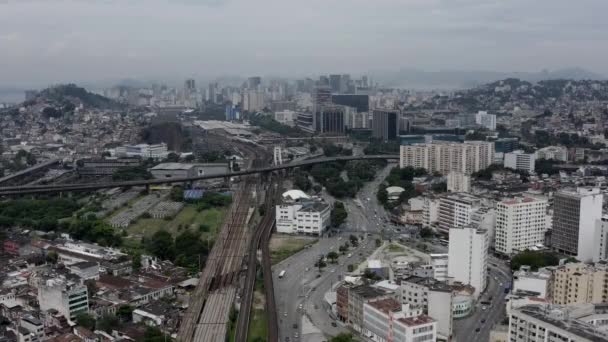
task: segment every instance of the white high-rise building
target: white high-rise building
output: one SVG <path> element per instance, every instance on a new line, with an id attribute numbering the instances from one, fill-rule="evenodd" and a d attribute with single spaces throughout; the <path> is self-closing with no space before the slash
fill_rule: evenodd
<path id="1" fill-rule="evenodd" d="M 551 242 L 553 248 L 563 253 L 576 256 L 579 261 L 586 262 L 593 260 L 594 242 L 596 235 L 596 222 L 602 218 L 603 195 L 598 188 L 579 188 L 575 190 L 562 190 L 556 193 L 554 197 L 554 207 L 553 224 Z"/>
<path id="2" fill-rule="evenodd" d="M 451 171 L 458 171 L 466 174 L 470 174 L 486 168 L 494 162 L 494 143 L 482 141 L 466 141 L 462 143 L 436 142 L 421 144 L 404 145 L 400 146 L 400 167 L 405 167 L 409 166 L 419 168 L 424 168 L 430 172 L 439 172 L 443 174 L 447 174 Z"/>
<path id="3" fill-rule="evenodd" d="M 546 212 L 548 201 L 544 199 L 525 197 L 505 200 L 498 203 L 496 208 L 497 212 L 496 219 L 495 249 L 497 253 L 509 255 L 528 249 L 540 244 L 544 244 L 546 228 Z"/>
<path id="4" fill-rule="evenodd" d="M 603 216 L 601 219 L 596 221 L 595 233 L 593 243 L 593 255 L 592 260 L 593 262 L 608 261 L 608 216 Z"/>
<path id="5" fill-rule="evenodd" d="M 485 111 L 480 111 L 475 115 L 476 124 L 491 130 L 493 131 L 496 130 L 496 115 L 492 114 L 489 114 Z"/>
<path id="6" fill-rule="evenodd" d="M 438 222 L 439 212 L 440 200 L 437 198 L 433 198 L 426 196 L 423 203 L 423 218 L 422 223 L 423 227 L 428 228 Z"/>
<path id="7" fill-rule="evenodd" d="M 438 230 L 442 233 L 447 234 L 451 228 L 462 227 L 471 223 L 473 214 L 475 210 L 481 207 L 481 203 L 480 199 L 472 195 L 464 193 L 453 193 L 441 197 L 439 201 L 438 224 Z"/>
<path id="8" fill-rule="evenodd" d="M 486 231 L 475 227 L 466 226 L 468 227 L 454 228 L 449 230 L 448 269 L 448 276 L 453 280 L 475 287 L 475 296 L 478 296 L 485 289 L 487 274 L 488 246 L 488 239 Z"/>
<path id="9" fill-rule="evenodd" d="M 243 92 L 243 101 L 242 99 L 243 110 L 251 112 L 259 111 L 263 109 L 265 104 L 264 101 L 264 93 L 256 90 L 247 90 Z"/>
<path id="10" fill-rule="evenodd" d="M 67 318 L 71 320 L 75 320 L 76 316 L 81 313 L 88 313 L 89 308 L 87 286 L 74 283 L 65 279 L 58 278 L 45 280 L 38 288 L 38 299 L 41 311 L 55 309 Z"/>
<path id="11" fill-rule="evenodd" d="M 467 175 L 462 172 L 456 171 L 449 171 L 447 178 L 447 190 L 450 192 L 463 192 L 468 193 L 471 189 L 471 178 Z"/>
<path id="12" fill-rule="evenodd" d="M 535 170 L 535 163 L 536 159 L 535 154 L 528 154 L 521 151 L 513 151 L 515 152 L 505 153 L 504 158 L 504 167 L 516 170 L 520 170 L 525 171 L 532 174 Z"/>

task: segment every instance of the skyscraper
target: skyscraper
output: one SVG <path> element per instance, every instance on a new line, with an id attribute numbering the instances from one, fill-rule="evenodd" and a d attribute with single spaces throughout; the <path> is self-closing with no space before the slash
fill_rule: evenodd
<path id="1" fill-rule="evenodd" d="M 448 276 L 454 280 L 474 287 L 476 298 L 485 289 L 487 274 L 488 244 L 488 236 L 486 231 L 475 227 L 466 226 L 464 227 L 450 229 L 449 236 L 448 261 Z"/>
<path id="2" fill-rule="evenodd" d="M 520 198 L 508 199 L 497 204 L 496 227 L 495 249 L 497 253 L 509 255 L 532 248 L 539 244 L 544 244 L 546 228 L 546 217 L 547 199 L 526 198 Z"/>
<path id="3" fill-rule="evenodd" d="M 340 93 L 342 81 L 342 76 L 337 74 L 332 74 L 334 75 L 329 75 L 329 86 L 331 87 L 331 91 L 335 93 Z"/>
<path id="4" fill-rule="evenodd" d="M 343 134 L 345 131 L 345 111 L 343 106 L 329 106 L 324 106 L 318 107 L 315 113 L 315 131 L 322 133 L 330 133 Z"/>
<path id="5" fill-rule="evenodd" d="M 261 77 L 257 76 L 253 77 L 249 77 L 247 83 L 247 88 L 250 89 L 257 89 L 257 88 L 261 83 Z"/>
<path id="6" fill-rule="evenodd" d="M 593 259 L 593 251 L 596 222 L 602 218 L 603 195 L 601 193 L 599 188 L 579 188 L 575 190 L 561 190 L 554 197 L 554 206 L 553 225 L 551 239 L 552 247 L 556 250 L 563 253 L 571 255 L 576 255 L 578 260 L 584 262 L 589 261 Z"/>
<path id="7" fill-rule="evenodd" d="M 398 110 L 386 109 L 376 109 L 373 111 L 372 126 L 372 136 L 383 141 L 396 140 L 398 136 L 399 132 L 399 123 L 400 113 Z"/>

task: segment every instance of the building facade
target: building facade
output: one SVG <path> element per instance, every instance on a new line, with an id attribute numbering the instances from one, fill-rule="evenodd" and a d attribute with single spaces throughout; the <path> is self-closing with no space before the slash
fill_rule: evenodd
<path id="1" fill-rule="evenodd" d="M 397 140 L 399 133 L 399 127 L 400 113 L 398 110 L 384 109 L 373 109 L 372 124 L 372 137 L 384 141 L 388 141 Z"/>
<path id="2" fill-rule="evenodd" d="M 467 193 L 471 191 L 471 178 L 467 175 L 462 172 L 456 171 L 449 171 L 447 178 L 447 190 L 450 192 L 462 192 Z"/>
<path id="3" fill-rule="evenodd" d="M 504 166 L 511 169 L 525 171 L 532 174 L 535 170 L 535 161 L 536 159 L 534 154 L 529 154 L 522 151 L 513 151 L 515 152 L 505 153 L 504 158 Z"/>
<path id="4" fill-rule="evenodd" d="M 598 188 L 579 188 L 575 190 L 561 190 L 554 195 L 553 220 L 551 242 L 553 248 L 558 251 L 570 255 L 575 255 L 579 261 L 591 261 L 593 256 L 596 222 L 602 218 L 603 195 Z"/>
<path id="5" fill-rule="evenodd" d="M 438 231 L 444 234 L 448 234 L 450 229 L 453 228 L 462 227 L 471 223 L 473 212 L 481 206 L 480 198 L 464 193 L 454 193 L 443 196 L 439 199 L 438 222 Z"/>
<path id="6" fill-rule="evenodd" d="M 495 249 L 497 253 L 509 255 L 544 244 L 546 229 L 546 213 L 548 201 L 545 199 L 525 197 L 505 200 L 498 203 L 496 209 L 496 220 Z"/>
<path id="7" fill-rule="evenodd" d="M 48 279 L 38 286 L 38 299 L 41 310 L 55 309 L 69 319 L 74 320 L 79 313 L 88 313 L 89 307 L 87 286 L 72 283 L 64 279 L 56 279 Z"/>
<path id="8" fill-rule="evenodd" d="M 483 292 L 486 286 L 487 277 L 488 247 L 488 239 L 486 231 L 472 227 L 462 227 L 449 229 L 448 268 L 448 276 L 453 280 L 474 287 L 476 296 Z"/>
<path id="9" fill-rule="evenodd" d="M 424 168 L 430 172 L 438 172 L 446 175 L 451 171 L 458 171 L 468 175 L 486 168 L 490 166 L 494 161 L 494 143 L 481 141 L 466 141 L 463 143 L 455 143 L 437 142 L 426 144 L 420 144 L 404 145 L 400 146 L 400 167 L 404 167 L 409 166 L 419 168 Z"/>

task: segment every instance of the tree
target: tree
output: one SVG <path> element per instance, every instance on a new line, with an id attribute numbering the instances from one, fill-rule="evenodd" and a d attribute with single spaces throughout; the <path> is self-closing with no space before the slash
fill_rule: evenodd
<path id="1" fill-rule="evenodd" d="M 103 315 L 96 323 L 96 329 L 99 330 L 105 331 L 107 333 L 111 333 L 113 329 L 114 330 L 119 328 L 120 327 L 120 323 L 119 319 L 115 316 L 111 315 Z"/>
<path id="2" fill-rule="evenodd" d="M 76 315 L 76 321 L 77 325 L 81 326 L 92 331 L 95 329 L 95 324 L 96 324 L 95 320 L 90 314 L 86 313 L 83 312 Z"/>
<path id="3" fill-rule="evenodd" d="M 345 222 L 348 215 L 348 214 L 343 203 L 339 201 L 336 201 L 332 210 L 330 216 L 331 225 L 334 227 L 338 227 Z"/>
<path id="4" fill-rule="evenodd" d="M 165 230 L 159 230 L 153 234 L 151 238 L 146 242 L 148 242 L 146 248 L 149 252 L 158 257 L 164 260 L 173 260 L 175 252 L 173 238 L 170 233 Z"/>
<path id="5" fill-rule="evenodd" d="M 162 332 L 159 328 L 155 327 L 147 327 L 144 336 L 142 340 L 142 342 L 162 342 L 171 341 L 171 337 L 162 333 Z"/>
<path id="6" fill-rule="evenodd" d="M 382 240 L 380 239 L 375 239 L 375 245 L 376 247 L 380 247 L 382 244 Z"/>
<path id="7" fill-rule="evenodd" d="M 52 264 L 56 264 L 58 260 L 58 254 L 56 251 L 52 250 L 48 252 L 46 256 L 46 261 Z"/>
<path id="8" fill-rule="evenodd" d="M 349 264 L 347 267 L 347 271 L 349 272 L 353 272 L 354 270 L 354 266 L 353 264 Z"/>
<path id="9" fill-rule="evenodd" d="M 428 228 L 425 227 L 420 230 L 420 236 L 423 238 L 429 238 L 433 237 L 433 233 L 432 229 Z"/>
<path id="10" fill-rule="evenodd" d="M 535 271 L 542 267 L 549 266 L 554 266 L 559 264 L 559 257 L 555 253 L 546 251 L 534 251 L 526 250 L 514 256 L 511 261 L 511 266 L 513 270 L 517 270 L 523 265 L 530 266 L 533 271 Z"/>
<path id="11" fill-rule="evenodd" d="M 332 251 L 327 254 L 327 258 L 333 263 L 336 263 L 337 259 L 338 261 L 339 255 L 334 251 Z"/>
<path id="12" fill-rule="evenodd" d="M 447 183 L 445 182 L 438 182 L 440 183 L 435 183 L 431 186 L 431 190 L 436 193 L 448 192 L 447 191 Z"/>
<path id="13" fill-rule="evenodd" d="M 350 333 L 341 333 L 335 336 L 330 339 L 330 342 L 354 342 L 353 335 Z"/>
<path id="14" fill-rule="evenodd" d="M 318 267 L 318 270 L 321 271 L 322 269 L 322 268 L 326 267 L 326 264 L 324 260 L 324 256 L 322 254 L 319 259 L 315 264 L 316 267 Z"/>
<path id="15" fill-rule="evenodd" d="M 349 237 L 349 239 L 353 247 L 357 247 L 358 245 L 358 239 L 355 235 L 351 234 Z"/>
<path id="16" fill-rule="evenodd" d="M 90 298 L 97 293 L 98 290 L 96 284 L 95 280 L 91 279 L 89 279 L 84 282 L 87 288 L 88 296 Z"/>
<path id="17" fill-rule="evenodd" d="M 132 313 L 134 310 L 133 306 L 127 305 L 122 305 L 118 307 L 116 314 L 117 317 L 124 322 L 130 322 L 132 319 Z"/>
<path id="18" fill-rule="evenodd" d="M 175 186 L 171 188 L 170 196 L 171 200 L 177 202 L 183 202 L 184 200 L 184 191 L 183 187 L 179 186 Z"/>
<path id="19" fill-rule="evenodd" d="M 168 162 L 179 162 L 179 155 L 173 152 L 172 152 L 168 154 L 166 160 Z"/>
<path id="20" fill-rule="evenodd" d="M 312 188 L 315 193 L 320 193 L 322 190 L 322 186 L 321 186 L 317 184 L 315 184 Z"/>
<path id="21" fill-rule="evenodd" d="M 348 252 L 348 247 L 345 245 L 340 245 L 338 249 L 340 253 L 344 254 L 347 250 Z"/>
<path id="22" fill-rule="evenodd" d="M 138 252 L 137 252 L 132 255 L 132 266 L 133 270 L 137 271 L 141 269 L 142 264 L 141 263 L 141 254 Z"/>

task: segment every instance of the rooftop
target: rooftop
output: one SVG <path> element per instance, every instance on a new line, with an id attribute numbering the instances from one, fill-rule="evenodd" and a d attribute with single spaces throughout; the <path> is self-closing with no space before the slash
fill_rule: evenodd
<path id="1" fill-rule="evenodd" d="M 429 324 L 434 322 L 436 321 L 432 318 L 428 316 L 424 315 L 419 316 L 406 318 L 402 318 L 398 319 L 398 321 L 410 327 Z"/>
<path id="2" fill-rule="evenodd" d="M 401 305 L 399 302 L 392 298 L 385 298 L 387 299 L 382 299 L 375 301 L 370 301 L 368 304 L 378 310 L 383 312 L 387 314 L 390 312 L 396 312 L 401 311 Z"/>
<path id="3" fill-rule="evenodd" d="M 177 163 L 161 163 L 151 168 L 151 170 L 188 170 L 192 169 L 195 165 L 191 164 Z"/>

